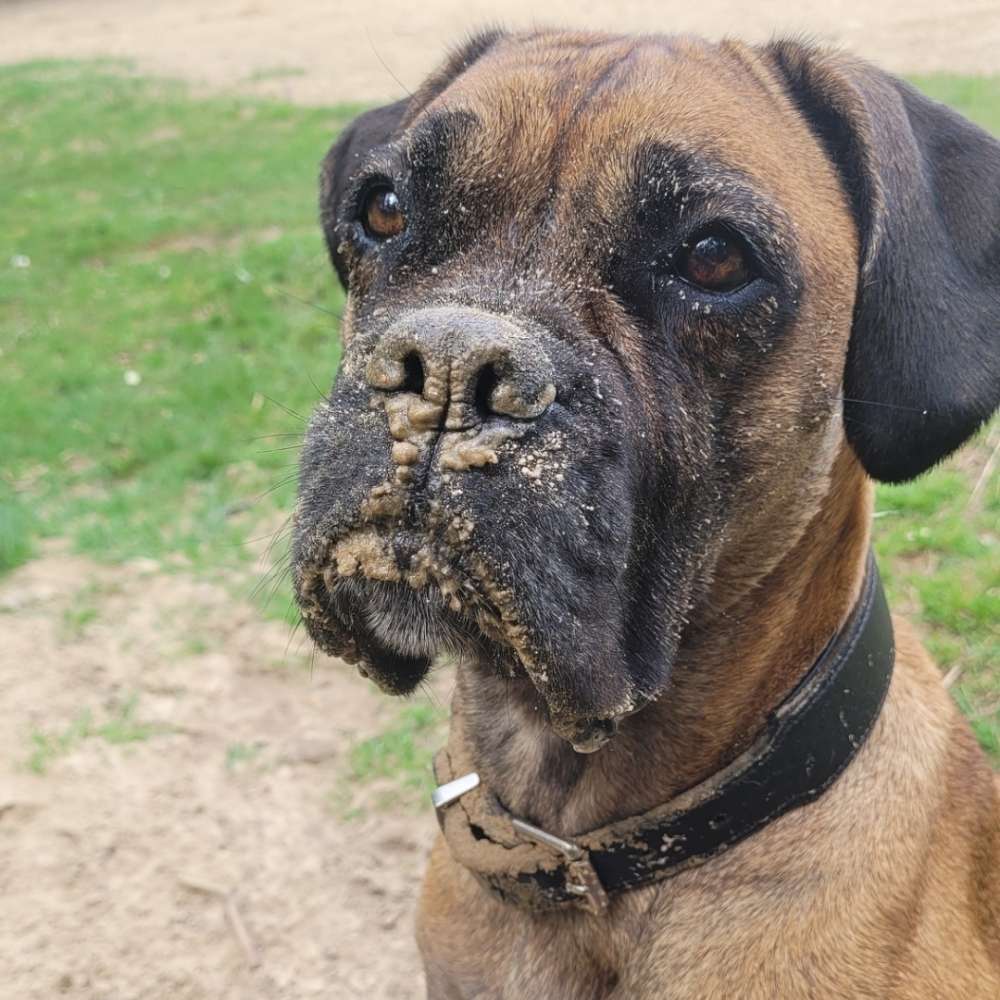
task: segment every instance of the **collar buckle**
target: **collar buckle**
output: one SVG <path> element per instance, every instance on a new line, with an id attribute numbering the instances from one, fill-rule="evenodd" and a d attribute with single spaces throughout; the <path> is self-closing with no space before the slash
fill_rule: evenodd
<path id="1" fill-rule="evenodd" d="M 558 852 L 564 856 L 567 862 L 567 877 L 565 883 L 565 889 L 579 898 L 584 908 L 595 915 L 601 915 L 608 909 L 608 897 L 603 885 L 585 850 L 577 844 L 552 834 L 521 819 L 512 818 L 511 823 L 515 831 L 524 837 Z"/>
<path id="2" fill-rule="evenodd" d="M 481 785 L 474 771 L 439 786 L 432 799 L 452 855 L 502 900 L 541 912 L 572 904 L 598 915 L 608 908 L 608 895 L 652 884 L 705 863 L 749 837 L 775 819 L 818 799 L 851 764 L 879 717 L 892 679 L 895 649 L 891 617 L 873 556 L 869 556 L 864 582 L 853 609 L 791 694 L 771 712 L 757 737 L 732 763 L 674 798 L 630 819 L 623 836 L 624 819 L 580 835 L 580 842 L 564 839 L 512 816 L 488 790 L 478 808 L 445 813 L 449 805 Z M 464 762 L 462 719 L 453 720 L 450 740 L 456 748 L 443 750 L 434 770 L 441 776 L 452 774 L 452 758 Z M 517 868 L 512 868 L 510 856 L 517 840 L 533 842 L 547 849 L 545 855 L 520 849 Z M 496 833 L 476 825 L 475 815 Z"/>
<path id="3" fill-rule="evenodd" d="M 436 810 L 441 810 L 480 785 L 480 778 L 477 772 L 471 772 L 436 787 L 431 796 L 433 805 Z"/>
<path id="4" fill-rule="evenodd" d="M 608 906 L 608 896 L 585 850 L 576 843 L 557 836 L 523 820 L 511 817 L 511 826 L 521 836 L 561 854 L 566 860 L 566 871 L 565 890 L 577 897 L 585 909 L 595 915 L 603 914 Z M 436 787 L 432 794 L 432 802 L 436 810 L 440 811 L 480 785 L 480 778 L 477 772 L 471 772 Z"/>

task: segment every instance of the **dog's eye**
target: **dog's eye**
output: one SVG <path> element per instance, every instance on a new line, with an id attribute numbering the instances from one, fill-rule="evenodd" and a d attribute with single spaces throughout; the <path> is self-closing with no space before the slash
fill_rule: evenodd
<path id="1" fill-rule="evenodd" d="M 688 282 L 702 289 L 713 292 L 728 292 L 747 284 L 753 277 L 752 269 L 742 241 L 735 234 L 719 228 L 700 233 L 683 247 L 677 259 L 677 273 Z"/>
<path id="2" fill-rule="evenodd" d="M 406 228 L 406 220 L 398 196 L 392 188 L 386 185 L 381 185 L 370 190 L 365 197 L 362 215 L 362 222 L 367 233 L 372 237 L 379 240 L 387 240 L 400 234 Z"/>

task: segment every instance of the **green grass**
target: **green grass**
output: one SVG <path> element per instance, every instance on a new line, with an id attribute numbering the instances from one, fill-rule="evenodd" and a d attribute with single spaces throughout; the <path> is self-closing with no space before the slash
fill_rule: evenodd
<path id="1" fill-rule="evenodd" d="M 0 548 L 0 573 L 28 560 L 46 536 L 69 537 L 78 549 L 103 560 L 181 554 L 198 569 L 238 564 L 244 557 L 243 542 L 292 506 L 295 450 L 305 415 L 334 372 L 338 356 L 335 317 L 342 304 L 314 219 L 317 166 L 332 137 L 356 108 L 310 109 L 250 99 L 192 99 L 180 85 L 135 78 L 115 64 L 38 63 L 0 69 Z M 911 485 L 879 489 L 876 543 L 895 606 L 917 616 L 930 649 L 944 669 L 961 671 L 953 691 L 987 748 L 1000 759 L 997 533 L 1000 485 L 994 474 L 969 504 L 970 492 L 1000 433 L 999 425 L 970 452 Z M 429 759 L 419 713 L 354 751 L 351 781 L 396 770 L 415 777 Z M 1000 134 L 1000 80 L 939 76 L 918 79 L 918 86 Z M 39 734 L 41 760 L 75 739 L 73 726 L 60 734 Z M 85 608 L 63 623 L 68 631 L 82 631 L 92 621 Z M 287 591 L 273 605 L 284 614 Z"/>
<path id="2" fill-rule="evenodd" d="M 320 309 L 339 310 L 341 303 L 314 219 L 318 160 L 352 109 L 320 110 L 232 99 L 190 100 L 180 86 L 133 78 L 109 67 L 38 64 L 0 69 L 0 392 L 0 570 L 28 559 L 40 536 L 70 536 L 79 550 L 106 559 L 180 552 L 199 565 L 233 561 L 253 522 L 278 509 L 290 510 L 294 486 L 290 479 L 301 422 L 284 408 L 304 415 L 330 380 L 338 359 L 335 319 Z"/>
<path id="3" fill-rule="evenodd" d="M 935 74 L 911 77 L 910 81 L 929 96 L 953 108 L 995 135 L 1000 135 L 1000 76 L 986 77 L 973 77 L 950 74 Z"/>
<path id="4" fill-rule="evenodd" d="M 139 721 L 136 717 L 138 698 L 134 696 L 119 704 L 101 723 L 95 723 L 91 711 L 84 710 L 65 726 L 56 730 L 35 729 L 29 735 L 31 749 L 25 763 L 28 769 L 39 775 L 44 775 L 55 760 L 70 753 L 86 740 L 95 738 L 102 739 L 111 745 L 118 745 L 143 741 L 165 729 L 156 725 Z"/>
<path id="5" fill-rule="evenodd" d="M 225 763 L 227 770 L 234 771 L 253 762 L 264 748 L 264 744 L 258 742 L 250 744 L 238 742 L 229 745 L 226 750 Z"/>
<path id="6" fill-rule="evenodd" d="M 1000 763 L 1000 492 L 1000 476 L 994 474 L 981 481 L 975 496 L 970 494 L 1000 437 L 1000 419 L 983 431 L 961 457 L 909 484 L 878 488 L 876 499 L 875 544 L 892 605 L 919 624 L 925 643 L 941 668 L 957 677 L 952 689 L 958 703 L 969 716 L 980 741 L 996 762 Z"/>
<path id="7" fill-rule="evenodd" d="M 353 818 L 363 813 L 363 808 L 358 804 L 360 788 L 374 783 L 382 789 L 374 804 L 381 808 L 416 807 L 425 805 L 435 785 L 432 768 L 433 755 L 444 739 L 443 724 L 447 716 L 443 710 L 428 704 L 412 703 L 399 710 L 396 722 L 377 735 L 357 743 L 351 748 L 343 777 L 330 797 L 331 806 L 343 818 Z"/>
<path id="8" fill-rule="evenodd" d="M 27 561 L 34 552 L 33 537 L 36 531 L 36 521 L 23 499 L 16 493 L 11 484 L 0 477 L 0 573 L 13 568 Z"/>
<path id="9" fill-rule="evenodd" d="M 355 745 L 350 754 L 350 778 L 360 781 L 376 777 L 388 778 L 399 777 L 404 786 L 420 792 L 432 790 L 434 784 L 429 770 L 435 746 L 427 744 L 426 737 L 432 735 L 442 716 L 434 707 L 424 704 L 407 705 L 400 713 L 397 724 L 378 735 Z"/>

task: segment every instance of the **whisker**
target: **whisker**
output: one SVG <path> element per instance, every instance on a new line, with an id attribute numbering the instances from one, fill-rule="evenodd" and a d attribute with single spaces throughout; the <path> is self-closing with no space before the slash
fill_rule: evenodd
<path id="1" fill-rule="evenodd" d="M 250 444 L 274 438 L 291 437 L 301 438 L 303 435 L 301 431 L 297 431 L 295 432 L 282 432 L 257 436 L 249 439 Z"/>
<path id="2" fill-rule="evenodd" d="M 261 556 L 261 561 L 269 559 L 273 549 L 280 542 L 285 540 L 290 536 L 292 527 L 291 523 L 293 515 L 289 515 L 278 529 L 273 534 L 270 541 Z"/>
<path id="3" fill-rule="evenodd" d="M 289 415 L 297 419 L 303 423 L 307 423 L 307 418 L 303 416 L 294 410 L 279 402 L 273 398 L 263 393 L 263 398 L 279 408 Z"/>
<path id="4" fill-rule="evenodd" d="M 275 454 L 289 451 L 298 450 L 302 447 L 302 442 L 297 443 L 280 447 L 260 450 L 255 453 L 258 455 L 262 455 Z"/>
<path id="5" fill-rule="evenodd" d="M 273 579 L 274 575 L 282 571 L 291 569 L 291 553 L 287 552 L 279 559 L 273 562 L 267 569 L 262 571 L 260 578 L 251 592 L 251 597 L 255 596 L 263 586 L 267 584 Z"/>
<path id="6" fill-rule="evenodd" d="M 277 572 L 279 572 L 280 566 L 275 565 L 260 575 L 256 582 L 249 592 L 248 600 L 254 601 L 266 586 L 268 586 Z"/>
<path id="7" fill-rule="evenodd" d="M 843 396 L 838 397 L 842 401 L 857 404 L 875 406 L 917 413 L 926 416 L 932 411 L 920 408 L 869 400 Z"/>
<path id="8" fill-rule="evenodd" d="M 261 542 L 268 541 L 273 545 L 274 537 L 274 532 L 269 532 L 264 535 L 244 539 L 238 542 L 233 543 L 234 546 L 247 546 Z"/>
<path id="9" fill-rule="evenodd" d="M 302 616 L 298 616 L 296 621 L 291 625 L 285 646 L 283 656 L 287 659 L 290 650 L 291 644 L 303 622 Z M 294 598 L 288 602 L 287 611 L 291 612 L 294 602 Z"/>
<path id="10" fill-rule="evenodd" d="M 872 430 L 879 430 L 876 426 L 856 418 L 845 415 L 843 419 L 853 424 Z"/>
<path id="11" fill-rule="evenodd" d="M 329 403 L 329 393 L 318 386 L 310 373 L 309 379 L 320 400 Z"/>
<path id="12" fill-rule="evenodd" d="M 316 310 L 321 313 L 328 315 L 334 318 L 339 322 L 342 318 L 342 312 L 329 309 L 316 303 L 300 297 L 279 287 L 275 286 L 275 291 L 284 296 L 303 305 Z"/>
<path id="13" fill-rule="evenodd" d="M 269 495 L 282 488 L 296 481 L 297 477 L 297 471 L 284 477 L 269 488 L 248 502 L 251 507 L 255 505 Z M 297 462 L 295 466 L 297 469 Z"/>
<path id="14" fill-rule="evenodd" d="M 273 577 L 269 591 L 263 602 L 265 608 L 269 607 L 280 589 L 285 583 L 291 579 L 292 568 L 289 561 L 281 570 L 277 575 Z"/>
<path id="15" fill-rule="evenodd" d="M 409 97 L 413 96 L 412 92 L 408 89 L 385 62 L 377 50 L 375 46 L 369 30 L 366 24 L 365 29 L 366 35 L 373 53 L 383 68 L 390 76 L 406 93 Z"/>

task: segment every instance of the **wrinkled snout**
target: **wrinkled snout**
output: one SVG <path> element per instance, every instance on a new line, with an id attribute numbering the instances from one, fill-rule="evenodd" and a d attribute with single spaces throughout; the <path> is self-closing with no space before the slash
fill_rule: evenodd
<path id="1" fill-rule="evenodd" d="M 466 307 L 437 307 L 408 312 L 385 332 L 377 342 L 366 367 L 366 381 L 375 390 L 418 398 L 419 404 L 409 407 L 410 415 L 421 430 L 471 430 L 494 417 L 506 417 L 528 422 L 542 415 L 557 396 L 552 363 L 539 342 L 531 333 L 504 317 Z"/>
<path id="2" fill-rule="evenodd" d="M 455 303 L 357 315 L 332 395 L 312 420 L 304 452 L 294 550 L 296 591 L 310 634 L 325 651 L 360 662 L 366 674 L 389 693 L 409 693 L 439 653 L 449 652 L 510 678 L 527 678 L 547 707 L 552 728 L 582 750 L 596 749 L 609 738 L 618 719 L 636 707 L 642 692 L 629 674 L 607 668 L 622 661 L 624 611 L 620 578 L 627 569 L 633 479 L 625 473 L 632 455 L 620 445 L 629 411 L 622 371 L 578 347 L 579 323 L 551 293 L 531 311 L 497 312 Z"/>

